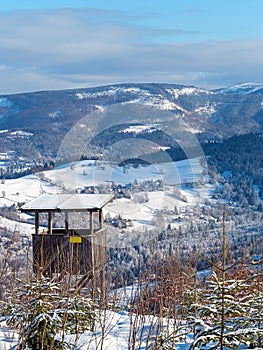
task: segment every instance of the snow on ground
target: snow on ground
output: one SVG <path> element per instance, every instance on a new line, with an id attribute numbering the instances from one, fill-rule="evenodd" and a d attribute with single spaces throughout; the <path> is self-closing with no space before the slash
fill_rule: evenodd
<path id="1" fill-rule="evenodd" d="M 181 200 L 173 193 L 173 189 L 169 187 L 166 191 L 159 191 L 149 192 L 148 195 L 149 200 L 144 203 L 139 203 L 134 200 L 130 200 L 125 198 L 116 199 L 112 202 L 107 205 L 104 210 L 105 214 L 109 213 L 113 217 L 120 213 L 122 218 L 132 220 L 133 224 L 133 227 L 155 225 L 156 212 L 159 210 L 170 211 L 174 211 L 175 207 L 179 210 L 185 207 L 203 203 L 205 195 L 206 199 L 208 195 L 207 191 L 204 190 L 204 194 L 193 190 L 188 189 L 181 191 L 182 195 L 186 197 L 186 201 Z"/>
<path id="2" fill-rule="evenodd" d="M 173 345 L 173 350 L 189 350 L 193 339 L 193 334 L 187 326 L 186 322 L 180 319 L 178 324 L 176 320 L 163 317 L 159 317 L 151 315 L 141 315 L 130 312 L 127 307 L 136 294 L 140 292 L 140 286 L 136 283 L 133 285 L 113 291 L 112 296 L 118 305 L 115 312 L 109 309 L 97 311 L 98 318 L 95 324 L 93 332 L 89 331 L 82 334 L 74 335 L 67 334 L 64 340 L 70 344 L 75 344 L 74 349 L 91 350 L 125 350 L 132 349 L 136 350 L 157 349 L 152 347 L 155 343 L 156 339 L 156 335 L 160 335 L 162 330 L 164 335 L 171 334 L 176 335 L 176 344 Z M 6 326 L 5 322 L 0 320 L 0 350 L 9 350 L 14 349 L 18 338 L 18 334 Z M 206 346 L 202 346 L 202 349 L 211 349 L 211 344 Z M 247 349 L 242 344 L 239 349 Z"/>
<path id="3" fill-rule="evenodd" d="M 163 180 L 165 184 L 173 185 L 177 185 L 183 182 L 188 182 L 197 181 L 201 179 L 203 169 L 200 163 L 200 158 L 195 158 L 193 159 L 188 159 L 176 162 L 170 162 L 157 164 L 143 165 L 136 167 L 121 167 L 109 162 L 87 161 L 83 161 L 56 169 L 51 171 L 45 172 L 45 176 L 49 178 L 54 182 L 58 181 L 63 183 L 66 187 L 71 189 L 82 188 L 85 186 L 96 186 L 100 184 L 107 184 L 111 185 L 112 183 L 124 185 L 128 183 L 133 183 L 135 179 L 140 182 L 148 180 Z"/>
<path id="4" fill-rule="evenodd" d="M 263 87 L 262 83 L 253 83 L 250 82 L 246 83 L 236 84 L 227 88 L 218 89 L 217 92 L 222 93 L 232 93 L 247 94 L 254 93 L 258 91 L 263 89 Z"/>
<path id="5" fill-rule="evenodd" d="M 129 127 L 123 130 L 119 131 L 119 133 L 132 133 L 139 134 L 143 132 L 148 132 L 150 133 L 156 131 L 156 125 L 132 125 L 134 126 L 129 126 Z"/>
<path id="6" fill-rule="evenodd" d="M 8 350 L 12 348 L 16 343 L 18 338 L 18 334 L 13 331 L 5 325 L 5 322 L 0 322 L 0 350 Z"/>
<path id="7" fill-rule="evenodd" d="M 10 206 L 10 205 L 22 202 L 27 202 L 35 198 L 44 193 L 55 193 L 59 190 L 47 182 L 41 180 L 35 175 L 30 175 L 15 179 L 6 179 L 4 184 L 0 184 L 0 206 Z"/>
<path id="8" fill-rule="evenodd" d="M 149 349 L 149 345 L 154 343 L 156 333 L 161 325 L 161 321 L 157 317 L 140 315 L 138 320 L 136 319 L 137 315 L 132 315 L 127 312 L 123 311 L 118 312 L 106 311 L 106 335 L 103 344 L 102 349 L 123 350 L 129 350 L 129 338 L 133 336 L 133 329 L 130 325 L 132 322 L 135 326 L 137 322 L 138 331 L 138 335 L 136 340 L 134 349 L 141 350 L 145 350 L 147 342 L 148 344 L 147 349 Z M 86 334 L 81 336 L 78 343 L 83 350 L 96 350 L 100 348 L 101 342 L 101 327 L 96 331 L 95 329 L 95 334 Z M 181 338 L 175 349 L 181 350 L 188 349 L 191 342 L 191 338 L 187 336 Z M 165 318 L 163 321 L 163 327 L 165 328 L 167 324 Z M 149 332 L 151 336 L 149 340 Z"/>
<path id="9" fill-rule="evenodd" d="M 36 175 L 30 175 L 15 179 L 6 179 L 4 185 L 2 182 L 0 185 L 0 207 L 9 207 L 13 205 L 20 203 L 28 202 L 44 193 L 57 193 L 61 192 L 61 189 L 45 181 L 41 181 Z M 17 231 L 26 234 L 32 234 L 34 230 L 34 226 L 32 224 L 28 224 L 24 222 L 16 221 L 9 220 L 0 216 L 0 228 L 6 228 L 12 232 Z M 31 217 L 25 214 L 20 213 L 20 221 L 25 221 Z"/>
<path id="10" fill-rule="evenodd" d="M 200 158 L 195 158 L 174 162 L 145 165 L 121 167 L 109 162 L 95 161 L 88 160 L 74 163 L 69 166 L 56 169 L 52 171 L 45 172 L 45 176 L 52 180 L 52 182 L 63 184 L 67 188 L 74 189 L 78 189 L 91 186 L 106 185 L 110 188 L 112 184 L 119 185 L 131 184 L 135 181 L 139 184 L 145 181 L 161 181 L 164 187 L 160 186 L 159 190 L 153 190 L 145 189 L 148 198 L 147 202 L 140 203 L 136 199 L 136 195 L 139 196 L 140 192 L 132 195 L 131 199 L 123 198 L 119 198 L 108 204 L 104 209 L 105 214 L 109 213 L 113 217 L 119 214 L 125 219 L 129 219 L 133 221 L 133 227 L 153 225 L 157 210 L 171 210 L 203 203 L 209 194 L 210 188 L 206 183 L 201 187 L 195 188 L 188 185 L 198 181 L 202 178 L 206 181 L 205 177 L 202 173 L 204 169 L 200 164 Z M 180 189 L 181 196 L 175 193 L 175 187 Z"/>
<path id="11" fill-rule="evenodd" d="M 154 95 L 149 91 L 145 89 L 135 88 L 116 87 L 112 86 L 114 87 L 110 87 L 106 90 L 94 92 L 87 92 L 77 93 L 76 96 L 79 99 L 91 98 L 95 98 L 107 96 L 114 96 L 118 94 L 129 94 L 131 99 L 127 101 L 121 104 L 128 104 L 135 103 L 153 106 L 159 109 L 164 110 L 180 110 L 186 112 L 182 107 L 177 104 L 166 99 L 161 94 L 157 95 Z M 133 100 L 132 95 L 134 95 L 134 99 Z"/>
<path id="12" fill-rule="evenodd" d="M 101 311 L 101 318 L 105 325 L 105 334 L 103 338 L 101 325 L 98 321 L 93 332 L 87 332 L 81 335 L 80 336 L 77 342 L 77 347 L 83 350 L 95 350 L 99 349 L 108 350 L 110 349 L 115 350 L 129 350 L 129 339 L 133 331 L 131 324 L 136 324 L 136 315 L 131 314 L 126 311 L 121 311 L 115 312 L 108 310 Z M 141 334 L 136 341 L 134 349 L 141 350 L 146 349 L 146 343 L 150 344 L 154 342 L 156 333 L 160 326 L 160 319 L 152 316 L 139 316 L 139 320 L 137 324 L 139 330 L 137 334 Z M 0 327 L 0 350 L 5 350 L 10 349 L 15 345 L 18 338 L 18 334 L 7 327 L 3 321 Z M 178 342 L 176 349 L 184 350 L 189 349 L 191 338 L 188 336 L 183 336 Z M 67 335 L 65 341 L 73 344 L 75 340 L 75 335 Z M 163 326 L 166 327 L 167 323 L 167 319 L 163 319 Z M 152 340 L 148 340 L 148 335 L 150 331 Z"/>
<path id="13" fill-rule="evenodd" d="M 205 181 L 205 177 L 202 173 L 204 170 L 200 164 L 200 159 L 196 158 L 175 162 L 135 166 L 121 167 L 109 162 L 95 161 L 83 161 L 66 165 L 54 170 L 44 172 L 44 176 L 48 181 L 41 179 L 35 175 L 31 175 L 16 179 L 6 179 L 4 184 L 0 184 L 0 207 L 13 205 L 19 203 L 28 202 L 33 199 L 44 193 L 62 193 L 61 185 L 72 190 L 82 189 L 90 186 L 105 185 L 109 190 L 113 183 L 122 185 L 131 184 L 135 181 L 139 184 L 149 181 L 159 181 L 163 184 L 157 189 L 142 188 L 135 193 L 131 193 L 131 199 L 123 198 L 116 199 L 105 207 L 104 214 L 109 213 L 113 217 L 119 214 L 125 219 L 129 219 L 133 221 L 133 228 L 144 227 L 155 224 L 156 214 L 158 210 L 173 210 L 202 203 L 209 196 L 210 187 L 206 184 L 196 188 L 188 185 L 201 179 Z M 26 233 L 32 233 L 33 226 L 1 218 L 0 223 L 0 227 L 5 227 L 11 230 L 21 230 Z M 145 195 L 147 192 L 147 201 L 140 203 L 139 197 Z M 20 219 L 24 221 L 29 217 L 22 213 Z M 180 192 L 176 192 L 176 188 L 179 188 Z"/>
<path id="14" fill-rule="evenodd" d="M 0 226 L 1 228 L 5 228 L 12 232 L 20 232 L 24 234 L 30 235 L 34 233 L 34 225 L 16 221 L 10 220 L 0 216 Z"/>
<path id="15" fill-rule="evenodd" d="M 178 88 L 166 89 L 166 91 L 172 95 L 175 99 L 178 99 L 180 96 L 185 95 L 197 95 L 201 93 L 209 95 L 214 93 L 210 91 L 194 87 L 185 87 L 183 88 Z"/>

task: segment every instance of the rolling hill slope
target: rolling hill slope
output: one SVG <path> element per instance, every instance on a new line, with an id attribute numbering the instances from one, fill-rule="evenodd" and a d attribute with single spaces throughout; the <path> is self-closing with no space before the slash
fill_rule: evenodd
<path id="1" fill-rule="evenodd" d="M 124 84 L 90 88 L 54 91 L 44 91 L 20 94 L 0 96 L 0 144 L 1 152 L 16 155 L 16 160 L 23 156 L 26 160 L 38 159 L 51 160 L 55 159 L 62 140 L 72 127 L 85 118 L 88 122 L 92 135 L 96 135 L 109 126 L 124 124 L 123 130 L 132 124 L 138 125 L 147 123 L 150 127 L 155 126 L 165 128 L 173 134 L 181 122 L 188 131 L 196 135 L 201 142 L 209 140 L 216 140 L 243 133 L 261 131 L 263 127 L 262 96 L 263 90 L 261 84 L 240 84 L 233 87 L 211 91 L 191 86 L 185 86 L 173 84 L 150 84 Z M 118 116 L 105 112 L 111 106 L 115 111 L 117 106 L 143 106 L 156 111 L 152 114 L 144 115 L 138 113 L 137 117 L 131 117 L 127 112 Z M 161 140 L 160 146 L 171 146 L 168 141 Z M 153 132 L 152 141 L 156 143 L 156 138 L 157 134 Z M 118 129 L 117 138 L 122 130 Z M 114 139 L 112 132 L 109 138 Z M 127 138 L 128 133 L 123 133 Z"/>

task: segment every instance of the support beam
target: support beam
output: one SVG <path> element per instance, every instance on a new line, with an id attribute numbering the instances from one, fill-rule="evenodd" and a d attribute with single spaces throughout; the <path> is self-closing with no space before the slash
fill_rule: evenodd
<path id="1" fill-rule="evenodd" d="M 39 213 L 37 210 L 35 213 L 35 234 L 38 235 L 39 233 Z"/>
<path id="2" fill-rule="evenodd" d="M 101 307 L 105 307 L 105 302 L 106 300 L 105 295 L 106 297 L 105 292 L 105 285 L 104 272 L 104 268 L 100 270 L 100 288 L 101 292 L 100 297 L 100 305 Z"/>
<path id="3" fill-rule="evenodd" d="M 66 235 L 70 234 L 69 233 L 69 214 L 67 210 L 65 213 L 65 227 Z"/>
<path id="4" fill-rule="evenodd" d="M 100 209 L 99 212 L 99 216 L 100 230 L 102 228 L 103 224 L 103 216 L 102 209 Z"/>
<path id="5" fill-rule="evenodd" d="M 52 222 L 53 216 L 52 218 L 52 213 L 50 210 L 48 213 L 48 233 L 51 234 L 52 234 Z"/>
<path id="6" fill-rule="evenodd" d="M 94 212 L 90 211 L 90 234 L 93 235 L 94 228 L 93 225 L 93 213 Z"/>

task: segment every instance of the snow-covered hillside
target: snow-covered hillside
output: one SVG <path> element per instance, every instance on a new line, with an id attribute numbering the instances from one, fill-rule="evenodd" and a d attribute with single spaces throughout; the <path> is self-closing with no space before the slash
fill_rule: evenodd
<path id="1" fill-rule="evenodd" d="M 236 84 L 232 86 L 229 87 L 216 90 L 217 93 L 226 93 L 245 94 L 262 93 L 263 89 L 263 84 L 261 83 L 251 83 L 247 82 L 249 83 L 244 83 Z"/>
<path id="2" fill-rule="evenodd" d="M 76 97 L 81 100 L 86 99 L 96 99 L 104 97 L 109 97 L 117 99 L 124 96 L 128 97 L 129 100 L 121 103 L 131 103 L 142 104 L 154 107 L 158 109 L 164 110 L 168 110 L 188 112 L 179 105 L 175 103 L 170 100 L 165 98 L 162 94 L 154 94 L 148 90 L 144 88 L 134 87 L 121 87 L 111 86 L 102 91 L 92 92 L 77 92 Z M 200 90 L 196 88 L 194 89 L 184 90 L 181 94 L 196 94 Z M 174 96 L 177 90 L 177 94 L 179 94 L 181 90 L 179 89 L 173 91 L 168 89 L 167 92 L 171 93 Z"/>
<path id="3" fill-rule="evenodd" d="M 195 96 L 201 93 L 204 94 L 210 95 L 214 93 L 213 92 L 208 90 L 203 89 L 194 87 L 184 87 L 180 88 L 172 88 L 165 90 L 170 94 L 176 99 L 177 99 L 181 96 L 191 96 L 191 95 Z"/>
<path id="4" fill-rule="evenodd" d="M 44 193 L 52 193 L 56 194 L 61 192 L 61 188 L 58 187 L 46 181 L 41 181 L 37 175 L 30 175 L 15 179 L 7 179 L 2 183 L 0 185 L 0 207 L 9 207 L 14 206 L 16 207 L 23 203 L 28 202 Z M 6 228 L 12 232 L 18 231 L 22 234 L 32 234 L 34 230 L 30 216 L 20 213 L 20 221 L 13 221 L 6 218 L 0 216 L 0 228 Z M 26 223 L 28 219 L 31 223 Z"/>
<path id="5" fill-rule="evenodd" d="M 81 121 L 89 119 L 87 125 L 93 137 L 102 131 L 103 126 L 112 126 L 120 123 L 127 124 L 139 122 L 154 124 L 157 120 L 162 129 L 169 131 L 171 137 L 176 136 L 178 131 L 178 122 L 183 123 L 183 127 L 190 132 L 197 133 L 201 141 L 209 139 L 215 140 L 225 138 L 245 132 L 253 132 L 262 130 L 261 120 L 263 84 L 245 83 L 228 88 L 212 91 L 197 87 L 174 84 L 142 83 L 128 83 L 88 88 L 54 91 L 45 91 L 4 96 L 0 96 L 0 148 L 4 153 L 13 155 L 12 162 L 21 165 L 21 158 L 30 163 L 34 160 L 50 166 L 55 161 L 56 151 L 61 146 L 61 142 L 77 122 L 83 125 Z M 139 113 L 125 113 L 121 115 L 114 113 L 106 113 L 112 108 L 120 107 L 120 112 L 125 110 L 121 107 L 134 108 Z M 110 141 L 119 140 L 118 136 L 110 134 Z M 156 143 L 159 141 L 157 132 L 151 140 Z M 146 113 L 146 107 L 157 113 Z M 5 165 L 11 167 L 11 160 Z M 31 164 L 32 169 L 36 164 Z M 94 152 L 98 154 L 98 148 Z M 97 118 L 93 118 L 95 113 Z M 169 144 L 165 146 L 173 146 Z"/>
<path id="6" fill-rule="evenodd" d="M 1 187 L 0 207 L 15 205 L 29 201 L 44 193 L 50 193 L 57 194 L 63 191 L 84 192 L 94 191 L 94 188 L 99 187 L 101 191 L 112 192 L 114 188 L 117 195 L 115 200 L 107 205 L 104 209 L 106 215 L 113 217 L 119 214 L 126 220 L 131 220 L 133 228 L 155 227 L 156 221 L 156 215 L 158 211 L 174 211 L 175 206 L 177 210 L 203 203 L 208 196 L 211 188 L 207 183 L 207 176 L 202 173 L 206 170 L 201 166 L 199 158 L 167 163 L 122 167 L 110 162 L 92 161 L 88 160 L 70 164 L 53 170 L 12 180 L 5 180 Z M 6 227 L 11 230 L 20 228 L 24 232 L 32 232 L 33 228 L 31 221 L 27 229 L 26 223 L 15 223 L 2 218 L 0 222 L 0 227 Z M 20 214 L 21 219 L 25 222 L 29 218 L 24 214 Z M 125 195 L 118 194 L 125 192 Z"/>
<path id="7" fill-rule="evenodd" d="M 99 161 L 82 161 L 50 171 L 44 172 L 45 176 L 53 181 L 62 181 L 67 188 L 77 189 L 78 187 L 82 188 L 84 186 L 95 186 L 101 184 L 107 184 L 110 186 L 112 182 L 123 185 L 132 182 L 136 179 L 140 182 L 147 180 L 153 180 L 162 179 L 166 185 L 179 185 L 185 182 L 191 182 L 199 180 L 204 169 L 200 163 L 200 158 L 193 159 L 190 159 L 174 162 L 145 165 L 122 167 L 114 163 Z"/>

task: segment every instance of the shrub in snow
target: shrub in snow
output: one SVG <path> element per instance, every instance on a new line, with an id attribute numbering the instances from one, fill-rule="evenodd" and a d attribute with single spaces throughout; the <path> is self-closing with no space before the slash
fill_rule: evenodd
<path id="1" fill-rule="evenodd" d="M 209 345 L 211 349 L 223 349 L 227 348 L 236 349 L 240 348 L 241 344 L 248 346 L 250 344 L 259 342 L 263 335 L 262 321 L 263 301 L 263 293 L 257 287 L 252 278 L 245 280 L 238 279 L 224 280 L 214 273 L 212 279 L 207 282 L 205 295 L 202 292 L 203 300 L 199 303 L 193 304 L 193 309 L 195 314 L 190 323 L 194 328 L 196 336 L 191 348 L 199 348 L 205 345 Z"/>
<path id="2" fill-rule="evenodd" d="M 61 287 L 60 283 L 42 277 L 28 284 L 21 283 L 21 288 L 14 291 L 10 300 L 3 305 L 0 315 L 4 317 L 8 325 L 13 327 L 19 332 L 19 339 L 16 349 L 48 350 L 67 349 L 68 345 L 64 340 L 65 333 L 78 334 L 88 330 L 92 329 L 96 316 L 93 303 L 90 299 L 79 295 L 70 294 L 66 295 L 61 294 Z"/>
<path id="3" fill-rule="evenodd" d="M 254 262 L 253 253 L 249 255 L 241 262 L 227 263 L 227 236 L 225 226 L 225 212 L 223 218 L 223 239 L 222 262 L 216 263 L 208 259 L 205 260 L 213 266 L 214 271 L 211 277 L 204 281 L 204 285 L 199 287 L 190 284 L 187 286 L 189 317 L 187 317 L 187 324 L 192 327 L 193 341 L 189 349 L 198 349 L 202 348 L 217 349 L 223 350 L 224 349 L 257 348 L 263 348 L 263 289 L 262 274 L 259 268 L 262 261 Z M 166 339 L 162 339 L 163 344 L 169 348 L 171 341 L 175 341 L 177 334 L 170 333 Z"/>

